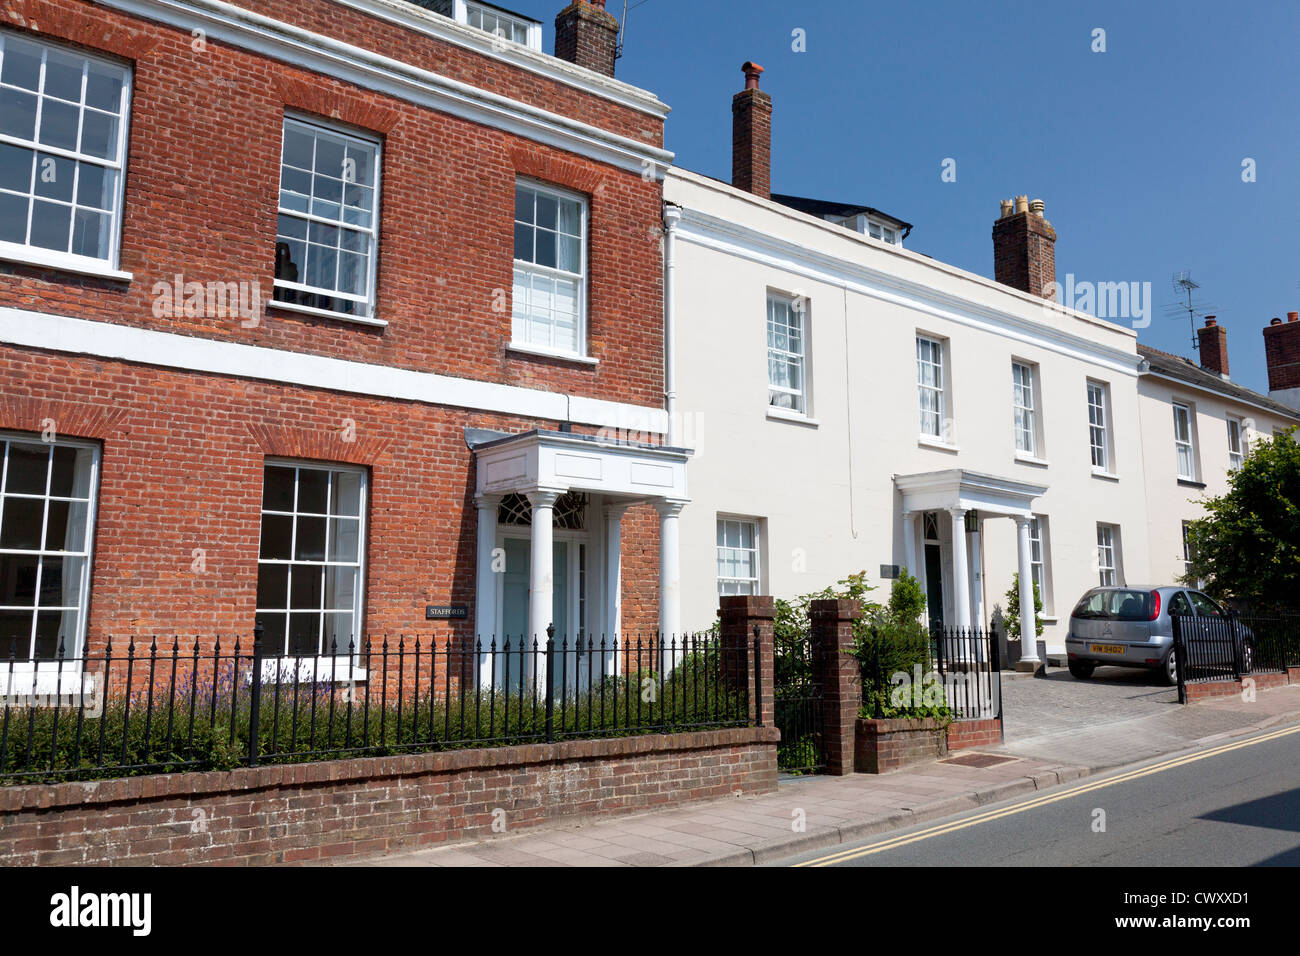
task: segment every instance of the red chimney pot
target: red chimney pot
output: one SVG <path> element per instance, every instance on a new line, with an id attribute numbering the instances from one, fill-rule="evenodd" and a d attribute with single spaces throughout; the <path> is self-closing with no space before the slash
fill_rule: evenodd
<path id="1" fill-rule="evenodd" d="M 1300 312 L 1292 311 L 1287 313 L 1288 322 L 1295 322 L 1300 321 Z"/>
<path id="2" fill-rule="evenodd" d="M 761 74 L 764 72 L 764 67 L 752 62 L 748 61 L 742 65 L 742 70 L 746 77 L 746 90 L 754 89 L 758 89 Z"/>
<path id="3" fill-rule="evenodd" d="M 1205 323 L 1206 327 L 1213 327 L 1217 325 L 1216 317 L 1212 315 L 1207 315 Z"/>

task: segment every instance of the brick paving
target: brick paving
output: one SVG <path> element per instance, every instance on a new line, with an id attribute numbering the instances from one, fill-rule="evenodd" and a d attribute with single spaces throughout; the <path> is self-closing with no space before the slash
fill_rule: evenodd
<path id="1" fill-rule="evenodd" d="M 1004 687 L 1007 734 L 1005 746 L 981 750 L 1015 756 L 1014 760 L 983 768 L 937 761 L 882 775 L 820 776 L 782 780 L 777 792 L 755 797 L 733 797 L 666 810 L 538 829 L 477 842 L 376 858 L 342 861 L 340 865 L 385 866 L 623 866 L 753 865 L 938 818 L 1063 783 L 1110 768 L 1200 746 L 1275 724 L 1300 720 L 1300 685 L 1260 692 L 1255 703 L 1231 697 L 1180 707 L 1173 689 L 1160 687 L 1146 674 L 1101 668 L 1092 682 L 1075 681 L 1062 671 L 1049 671 L 1047 677 L 1008 680 Z"/>

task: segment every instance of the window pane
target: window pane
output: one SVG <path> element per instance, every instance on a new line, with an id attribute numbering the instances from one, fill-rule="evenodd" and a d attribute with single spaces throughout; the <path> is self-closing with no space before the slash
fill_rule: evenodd
<path id="1" fill-rule="evenodd" d="M 13 137 L 29 141 L 34 139 L 37 107 L 37 97 L 22 91 L 4 88 L 0 92 L 0 130 Z"/>
<path id="2" fill-rule="evenodd" d="M 58 251 L 67 252 L 70 246 L 72 207 L 38 200 L 34 204 L 31 227 L 30 240 L 31 245 Z"/>
<path id="3" fill-rule="evenodd" d="M 288 599 L 288 587 L 289 569 L 288 565 L 259 563 L 257 590 L 257 608 L 284 608 Z"/>
<path id="4" fill-rule="evenodd" d="M 10 494 L 46 494 L 50 453 L 49 446 L 10 442 L 8 446 L 8 469 L 4 491 Z"/>
<path id="5" fill-rule="evenodd" d="M 120 70 L 104 66 L 92 61 L 88 65 L 85 100 L 86 105 L 113 113 L 120 112 L 123 82 Z"/>
<path id="6" fill-rule="evenodd" d="M 294 559 L 300 561 L 323 561 L 325 557 L 326 518 L 300 515 L 297 520 Z"/>
<path id="7" fill-rule="evenodd" d="M 54 49 L 47 50 L 43 91 L 46 96 L 52 96 L 74 103 L 80 103 L 82 98 L 82 76 L 85 59 Z"/>
<path id="8" fill-rule="evenodd" d="M 262 518 L 261 533 L 260 557 L 264 559 L 285 560 L 292 558 L 293 517 L 287 516 L 264 514 Z"/>
<path id="9" fill-rule="evenodd" d="M 9 194 L 0 193 L 0 240 L 22 244 L 26 243 L 28 223 L 30 211 L 30 200 L 25 197 L 14 196 Z"/>
<path id="10" fill-rule="evenodd" d="M 38 91 L 42 53 L 39 46 L 6 35 L 4 39 L 3 60 L 3 69 L 0 73 L 0 81 L 32 91 Z"/>
<path id="11" fill-rule="evenodd" d="M 39 550 L 41 546 L 45 504 L 45 498 L 28 498 L 6 497 L 3 503 L 3 515 L 0 519 L 0 548 L 20 550 Z"/>
<path id="12" fill-rule="evenodd" d="M 38 141 L 46 145 L 68 150 L 75 150 L 77 146 L 77 136 L 80 111 L 77 106 L 47 99 L 42 104 Z"/>
<path id="13" fill-rule="evenodd" d="M 26 193 L 31 189 L 34 155 L 33 150 L 6 144 L 0 144 L 0 188 L 18 191 Z"/>

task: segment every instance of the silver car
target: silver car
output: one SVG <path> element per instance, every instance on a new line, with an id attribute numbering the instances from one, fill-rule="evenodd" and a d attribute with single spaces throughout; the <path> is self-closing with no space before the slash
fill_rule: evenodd
<path id="1" fill-rule="evenodd" d="M 1069 672 L 1077 679 L 1089 679 L 1098 665 L 1145 668 L 1157 671 L 1163 682 L 1173 686 L 1177 681 L 1171 614 L 1182 617 L 1184 640 L 1193 646 L 1189 652 L 1199 664 L 1237 666 L 1249 673 L 1253 664 L 1253 636 L 1247 628 L 1234 629 L 1238 634 L 1235 647 L 1216 638 L 1225 630 L 1214 622 L 1225 622 L 1233 615 L 1200 591 L 1180 586 L 1151 587 L 1098 587 L 1087 592 L 1072 611 L 1066 642 Z"/>

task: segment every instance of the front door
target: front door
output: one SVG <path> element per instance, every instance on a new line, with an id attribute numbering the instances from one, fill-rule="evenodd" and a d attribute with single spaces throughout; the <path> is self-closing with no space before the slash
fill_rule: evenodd
<path id="1" fill-rule="evenodd" d="M 503 542 L 505 569 L 501 604 L 503 641 L 498 641 L 499 649 L 509 642 L 510 682 L 518 681 L 521 669 L 525 679 L 540 669 L 546 650 L 547 636 L 545 632 L 534 635 L 529 633 L 531 542 L 524 538 L 506 537 Z M 586 663 L 577 652 L 577 642 L 580 637 L 580 622 L 572 620 L 575 614 L 582 615 L 581 572 L 585 565 L 585 546 L 578 541 L 554 540 L 553 545 L 553 581 L 551 622 L 554 626 L 556 671 L 560 673 L 562 664 L 566 662 L 570 683 L 573 678 L 575 668 Z M 498 674 L 504 662 L 498 660 Z M 572 570 L 576 559 L 578 574 Z"/>
<path id="2" fill-rule="evenodd" d="M 944 616 L 942 547 L 937 543 L 925 543 L 925 559 L 928 614 L 932 626 L 936 624 L 942 625 Z"/>

